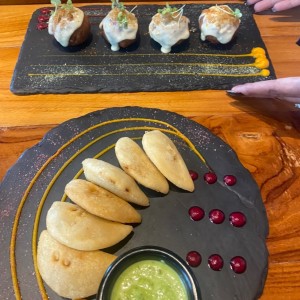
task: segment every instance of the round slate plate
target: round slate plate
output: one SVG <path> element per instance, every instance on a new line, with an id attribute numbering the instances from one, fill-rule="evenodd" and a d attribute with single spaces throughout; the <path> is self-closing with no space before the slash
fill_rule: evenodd
<path id="1" fill-rule="evenodd" d="M 257 186 L 251 175 L 241 164 L 231 148 L 199 124 L 177 114 L 161 110 L 136 107 L 125 107 L 108 109 L 91 113 L 85 116 L 67 121 L 50 131 L 39 144 L 26 151 L 9 171 L 0 186 L 1 252 L 0 265 L 1 269 L 0 292 L 0 299 L 13 299 L 14 295 L 20 299 L 38 299 L 42 298 L 61 299 L 41 279 L 37 271 L 35 262 L 37 241 L 41 231 L 46 228 L 45 223 L 46 214 L 53 201 L 67 200 L 64 195 L 64 186 L 75 177 L 85 178 L 81 171 L 81 162 L 87 157 L 97 157 L 118 166 L 113 147 L 119 137 L 128 136 L 134 138 L 139 142 L 145 130 L 158 129 L 165 131 L 178 147 L 189 169 L 195 170 L 200 177 L 195 181 L 195 191 L 191 193 L 185 192 L 173 186 L 167 196 L 159 195 L 149 190 L 144 190 L 150 199 L 150 207 L 142 209 L 138 207 L 143 218 L 142 224 L 135 227 L 132 235 L 121 243 L 105 251 L 118 254 L 137 246 L 148 245 L 156 245 L 168 248 L 185 259 L 187 253 L 192 250 L 198 251 L 202 257 L 201 265 L 193 269 L 200 285 L 203 299 L 255 299 L 261 294 L 266 277 L 268 252 L 264 241 L 268 233 L 268 225 L 265 209 Z M 247 271 L 241 274 L 234 273 L 229 264 L 231 257 L 242 256 L 247 260 Z M 246 215 L 247 223 L 241 228 L 233 227 L 228 220 L 229 214 L 235 211 L 241 211 Z M 214 271 L 208 267 L 208 257 L 213 254 L 220 254 L 225 262 L 221 271 Z M 195 222 L 189 218 L 188 209 L 195 205 L 202 207 L 206 216 L 200 221 Z M 221 209 L 226 217 L 222 224 L 213 224 L 208 217 L 209 211 L 214 208 Z M 203 180 L 203 176 L 210 168 L 218 175 L 218 182 L 210 185 Z M 229 174 L 237 177 L 237 183 L 230 187 L 224 184 L 223 177 Z M 200 159 L 197 150 L 204 156 L 205 163 Z"/>

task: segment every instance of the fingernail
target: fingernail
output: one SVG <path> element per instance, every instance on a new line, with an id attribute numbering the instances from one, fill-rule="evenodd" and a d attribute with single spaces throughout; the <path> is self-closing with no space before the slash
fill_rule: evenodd
<path id="1" fill-rule="evenodd" d="M 241 97 L 245 96 L 243 93 L 235 92 L 231 90 L 227 90 L 226 93 L 230 96 L 237 97 Z"/>
<path id="2" fill-rule="evenodd" d="M 300 45 L 300 37 L 296 43 L 299 47 Z"/>

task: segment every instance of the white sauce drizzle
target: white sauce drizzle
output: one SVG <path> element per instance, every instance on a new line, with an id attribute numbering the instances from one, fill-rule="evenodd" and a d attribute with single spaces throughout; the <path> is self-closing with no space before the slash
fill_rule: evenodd
<path id="1" fill-rule="evenodd" d="M 49 20 L 48 29 L 49 34 L 54 35 L 55 39 L 64 47 L 67 47 L 71 36 L 74 32 L 77 29 L 81 26 L 84 18 L 84 14 L 82 10 L 79 9 L 74 7 L 72 11 L 73 20 L 69 20 L 68 21 L 67 16 L 63 16 L 60 21 L 59 23 L 55 24 L 54 19 L 54 15 L 51 16 Z"/>
<path id="2" fill-rule="evenodd" d="M 228 21 L 228 19 L 224 19 L 224 21 L 220 26 L 220 21 L 211 22 L 208 17 L 207 17 L 205 12 L 202 12 L 199 18 L 199 23 L 201 18 L 202 18 L 202 24 L 200 28 L 201 32 L 201 40 L 204 41 L 206 40 L 206 36 L 211 36 L 215 37 L 218 41 L 219 43 L 224 44 L 230 42 L 232 38 L 239 26 L 240 20 L 237 26 L 233 24 L 234 23 Z M 220 17 L 220 9 L 218 8 L 214 9 L 214 7 L 210 7 L 210 14 L 213 12 L 215 15 L 214 19 L 218 20 Z M 227 14 L 229 13 L 227 12 L 223 12 Z M 212 18 L 211 15 L 210 18 Z"/>
<path id="3" fill-rule="evenodd" d="M 120 48 L 119 43 L 124 40 L 135 40 L 138 28 L 138 23 L 136 22 L 128 22 L 128 24 L 126 28 L 123 26 L 119 26 L 119 25 L 118 21 L 113 17 L 114 14 L 112 9 L 107 15 L 101 22 L 99 26 L 99 28 L 104 30 L 106 38 L 111 45 L 111 50 L 114 51 L 118 51 Z"/>
<path id="4" fill-rule="evenodd" d="M 158 24 L 155 22 L 153 20 L 158 17 L 159 13 L 153 16 L 151 21 L 149 25 L 149 33 L 152 39 L 159 43 L 161 46 L 161 52 L 165 53 L 169 53 L 171 51 L 171 47 L 177 43 L 180 40 L 188 39 L 190 35 L 189 29 L 188 24 L 189 26 L 189 19 L 185 17 L 181 17 L 179 21 L 175 19 L 169 22 L 164 24 L 163 20 Z"/>

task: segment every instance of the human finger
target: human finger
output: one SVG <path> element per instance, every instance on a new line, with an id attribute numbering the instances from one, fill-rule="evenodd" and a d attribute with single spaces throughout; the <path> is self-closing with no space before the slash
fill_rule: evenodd
<path id="1" fill-rule="evenodd" d="M 272 98 L 273 94 L 271 91 L 274 90 L 276 85 L 275 80 L 271 80 L 267 81 L 261 82 L 248 83 L 240 85 L 238 85 L 232 88 L 230 92 L 241 94 L 245 96 L 254 97 Z"/>
<path id="2" fill-rule="evenodd" d="M 274 11 L 282 11 L 290 9 L 294 7 L 300 6 L 300 0 L 284 0 L 274 4 L 274 5 L 272 9 Z"/>
<path id="3" fill-rule="evenodd" d="M 275 4 L 282 1 L 287 1 L 285 0 L 264 0 L 257 2 L 254 6 L 254 11 L 256 12 L 260 12 L 273 8 Z"/>
<path id="4" fill-rule="evenodd" d="M 263 1 L 261 0 L 248 0 L 246 1 L 247 5 L 252 5 L 258 2 Z"/>
<path id="5" fill-rule="evenodd" d="M 243 94 L 243 95 L 251 97 L 268 98 L 273 98 L 284 99 L 290 101 L 295 102 L 299 101 L 300 97 L 300 77 L 291 77 L 289 78 L 283 78 L 274 80 L 270 80 L 245 84 L 236 86 L 232 88 L 230 92 Z"/>

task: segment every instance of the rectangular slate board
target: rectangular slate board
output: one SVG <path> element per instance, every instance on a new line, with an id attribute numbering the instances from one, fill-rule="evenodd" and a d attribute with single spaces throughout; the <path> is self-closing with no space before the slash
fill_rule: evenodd
<path id="1" fill-rule="evenodd" d="M 114 53 L 100 35 L 99 24 L 110 10 L 110 6 L 87 6 L 81 7 L 89 17 L 92 27 L 92 35 L 89 41 L 80 47 L 68 48 L 61 47 L 48 33 L 47 29 L 41 30 L 37 29 L 38 20 L 41 10 L 37 10 L 32 15 L 14 72 L 11 84 L 11 91 L 19 95 L 46 93 L 62 94 L 67 93 L 129 92 L 150 91 L 172 91 L 214 89 L 218 90 L 229 89 L 236 84 L 263 80 L 274 79 L 275 75 L 271 62 L 269 68 L 270 76 L 264 77 L 255 74 L 261 70 L 250 66 L 254 61 L 253 56 L 234 56 L 238 54 L 249 54 L 254 47 L 266 48 L 249 7 L 242 4 L 229 4 L 232 9 L 238 8 L 242 13 L 241 25 L 235 39 L 227 45 L 214 45 L 208 42 L 201 42 L 198 24 L 198 19 L 202 10 L 211 6 L 206 4 L 191 4 L 185 6 L 184 13 L 190 20 L 190 26 L 191 34 L 189 39 L 179 46 L 173 47 L 171 53 L 167 54 L 160 53 L 160 45 L 151 39 L 147 30 L 152 17 L 162 6 L 154 5 L 138 5 L 134 11 L 139 23 L 139 35 L 138 42 L 129 48 Z M 126 9 L 131 10 L 133 6 L 128 5 Z M 178 4 L 178 8 L 182 5 Z"/>

